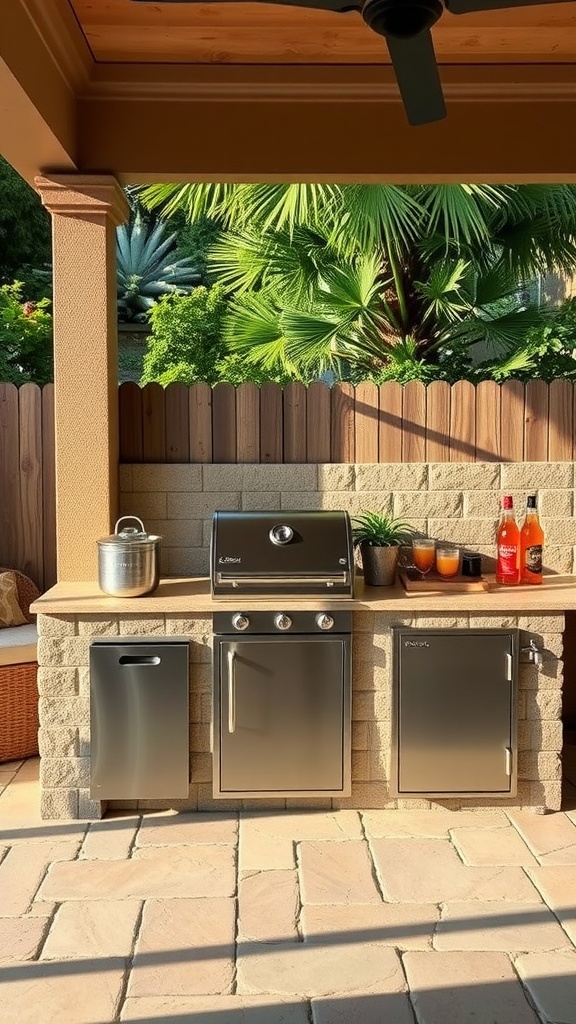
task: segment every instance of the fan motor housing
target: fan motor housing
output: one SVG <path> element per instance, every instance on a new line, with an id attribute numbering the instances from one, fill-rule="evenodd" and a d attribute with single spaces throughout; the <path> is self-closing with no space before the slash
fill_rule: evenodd
<path id="1" fill-rule="evenodd" d="M 400 39 L 411 39 L 435 24 L 442 14 L 444 9 L 441 0 L 367 0 L 362 9 L 362 17 L 370 28 L 379 34 Z"/>

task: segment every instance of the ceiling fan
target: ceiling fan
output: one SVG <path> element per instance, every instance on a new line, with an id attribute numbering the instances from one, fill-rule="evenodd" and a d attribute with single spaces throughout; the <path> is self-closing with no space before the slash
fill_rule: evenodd
<path id="1" fill-rule="evenodd" d="M 492 10 L 564 2 L 566 0 L 368 0 L 353 2 L 349 0 L 256 0 L 262 2 L 317 9 L 341 13 L 357 11 L 371 29 L 385 38 L 408 120 L 411 125 L 420 125 L 440 120 L 446 115 L 446 111 L 430 29 L 442 15 L 445 7 L 451 14 L 457 15 L 477 11 Z M 155 3 L 205 3 L 207 0 L 154 0 Z M 218 2 L 244 2 L 244 0 L 218 0 Z M 134 2 L 149 2 L 149 0 L 134 0 Z"/>

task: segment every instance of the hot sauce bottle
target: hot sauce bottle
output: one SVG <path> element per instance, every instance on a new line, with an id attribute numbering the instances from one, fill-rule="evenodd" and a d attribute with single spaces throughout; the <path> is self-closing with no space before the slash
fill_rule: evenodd
<path id="1" fill-rule="evenodd" d="M 527 496 L 526 516 L 520 533 L 521 547 L 521 582 L 532 584 L 542 584 L 542 563 L 544 536 L 543 530 L 540 524 L 537 508 L 537 498 L 535 494 Z"/>
<path id="2" fill-rule="evenodd" d="M 502 506 L 500 522 L 497 531 L 496 539 L 497 547 L 497 560 L 496 583 L 506 585 L 517 585 L 520 581 L 520 531 L 516 521 L 513 506 L 513 498 L 509 495 L 505 495 L 502 500 Z"/>

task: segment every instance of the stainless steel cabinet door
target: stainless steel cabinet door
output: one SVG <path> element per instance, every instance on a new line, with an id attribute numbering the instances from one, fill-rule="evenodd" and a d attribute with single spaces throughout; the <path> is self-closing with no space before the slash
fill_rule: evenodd
<path id="1" fill-rule="evenodd" d="M 189 755 L 188 642 L 140 643 L 97 643 L 92 644 L 90 652 L 91 729 L 91 796 L 96 799 L 163 799 L 186 798 L 189 792 Z"/>
<path id="2" fill-rule="evenodd" d="M 509 633 L 440 632 L 413 630 L 399 633 L 396 638 L 395 751 L 398 793 L 460 794 L 467 793 L 512 793 L 515 710 L 515 693 L 513 665 L 515 637 Z"/>
<path id="3" fill-rule="evenodd" d="M 292 639 L 252 637 L 239 641 L 217 641 L 216 689 L 215 696 L 217 738 L 215 792 L 231 794 L 335 791 L 342 792 L 344 783 L 343 756 L 345 707 L 344 688 L 349 681 L 347 659 L 348 641 L 334 637 L 310 636 Z"/>

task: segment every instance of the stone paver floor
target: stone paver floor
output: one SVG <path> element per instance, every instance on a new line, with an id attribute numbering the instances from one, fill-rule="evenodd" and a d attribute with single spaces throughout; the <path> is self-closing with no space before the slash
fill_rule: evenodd
<path id="1" fill-rule="evenodd" d="M 368 811 L 261 812 L 186 814 L 151 812 L 118 814 L 99 822 L 41 822 L 38 815 L 37 760 L 0 766 L 0 1024 L 111 1024 L 117 1022 L 232 1024 L 576 1024 L 576 811 L 540 816 L 528 812 Z"/>

